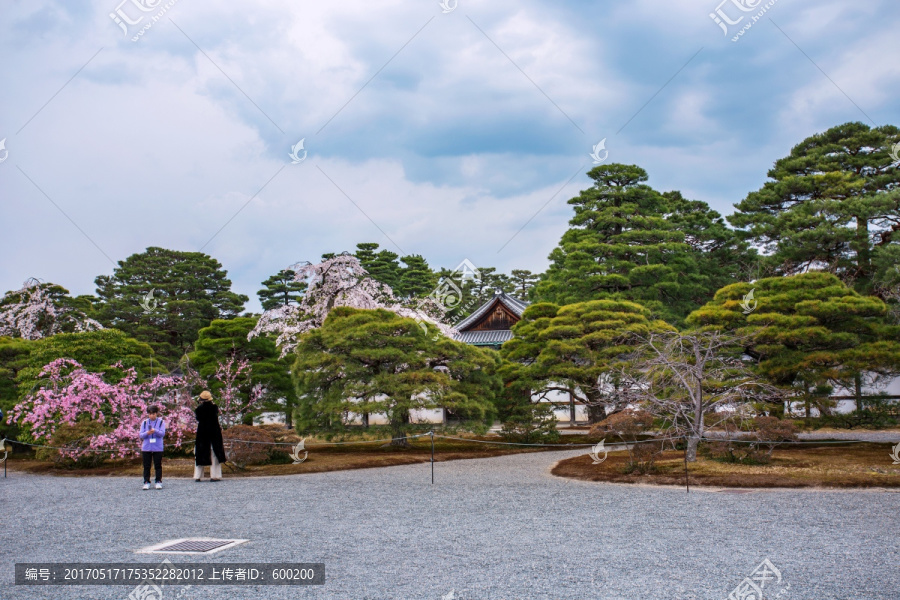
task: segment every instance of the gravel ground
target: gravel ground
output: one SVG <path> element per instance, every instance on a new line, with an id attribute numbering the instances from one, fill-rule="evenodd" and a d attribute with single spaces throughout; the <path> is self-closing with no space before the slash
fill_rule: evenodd
<path id="1" fill-rule="evenodd" d="M 133 554 L 141 546 L 188 536 L 247 538 L 250 542 L 208 557 L 207 562 L 325 562 L 327 583 L 317 587 L 220 587 L 166 588 L 163 599 L 223 598 L 445 599 L 723 599 L 767 557 L 781 572 L 782 582 L 767 585 L 765 599 L 897 599 L 900 595 L 900 493 L 877 491 L 762 491 L 743 494 L 579 482 L 548 475 L 553 462 L 578 453 L 569 451 L 436 463 L 433 487 L 428 464 L 283 477 L 231 479 L 217 484 L 181 479 L 167 480 L 165 490 L 140 491 L 139 481 L 117 477 L 53 477 L 12 473 L 0 483 L 0 565 L 0 599 L 126 599 L 133 588 L 122 586 L 37 587 L 12 585 L 15 562 L 160 562 L 159 556 Z M 201 562 L 199 557 L 171 557 L 172 562 Z"/>

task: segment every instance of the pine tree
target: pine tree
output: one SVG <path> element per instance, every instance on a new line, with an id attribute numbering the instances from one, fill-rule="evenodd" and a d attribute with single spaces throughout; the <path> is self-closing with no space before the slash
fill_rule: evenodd
<path id="1" fill-rule="evenodd" d="M 412 298 L 425 296 L 433 290 L 437 282 L 437 278 L 428 265 L 427 261 L 420 255 L 403 256 L 401 260 L 405 265 L 401 272 L 399 289 L 396 294 L 401 297 Z"/>
<path id="2" fill-rule="evenodd" d="M 394 445 L 408 445 L 406 436 L 411 427 L 411 410 L 447 408 L 464 417 L 470 427 L 483 431 L 494 416 L 492 400 L 499 391 L 499 382 L 493 374 L 499 359 L 495 354 L 438 335 L 431 325 L 425 333 L 415 321 L 383 309 L 363 310 L 339 306 L 332 310 L 322 327 L 305 333 L 297 349 L 296 360 L 292 369 L 300 396 L 296 417 L 297 429 L 302 432 L 347 430 L 346 414 L 353 413 L 361 417 L 369 413 L 387 414 Z"/>
<path id="3" fill-rule="evenodd" d="M 197 252 L 184 252 L 152 247 L 143 252 L 121 260 L 111 276 L 104 275 L 96 278 L 97 292 L 101 302 L 98 308 L 98 320 L 106 326 L 120 329 L 136 339 L 149 343 L 160 358 L 172 364 L 191 349 L 200 329 L 209 325 L 213 319 L 237 317 L 248 297 L 231 291 L 231 282 L 221 264 L 210 256 Z"/>
<path id="4" fill-rule="evenodd" d="M 399 255 L 388 250 L 375 251 L 380 247 L 377 243 L 362 243 L 357 245 L 358 250 L 355 256 L 359 259 L 360 263 L 373 279 L 394 289 L 399 288 L 401 279 L 401 267 L 398 261 Z"/>
<path id="5" fill-rule="evenodd" d="M 900 149 L 900 129 L 893 126 L 870 127 L 859 122 L 840 125 L 806 139 L 792 149 L 788 156 L 778 160 L 768 174 L 771 180 L 736 205 L 737 211 L 728 218 L 731 224 L 744 229 L 749 238 L 770 254 L 768 262 L 782 273 L 795 274 L 812 269 L 827 270 L 850 282 L 860 293 L 870 293 L 875 286 L 873 279 L 879 254 L 900 244 L 900 161 L 895 162 L 890 152 Z"/>
<path id="6" fill-rule="evenodd" d="M 698 303 L 698 298 L 710 297 L 720 282 L 702 273 L 700 257 L 704 251 L 692 248 L 688 241 L 691 231 L 680 230 L 678 221 L 668 219 L 685 201 L 677 194 L 666 196 L 646 185 L 647 173 L 635 165 L 611 164 L 594 168 L 588 174 L 596 184 L 569 201 L 576 211 L 557 248 L 550 253 L 551 265 L 533 292 L 535 300 L 564 304 L 606 298 L 639 302 L 671 323 L 679 323 Z M 693 211 L 710 213 L 699 222 L 714 220 L 718 215 L 710 212 L 704 203 L 690 205 Z M 691 221 L 684 216 L 681 226 Z"/>
<path id="7" fill-rule="evenodd" d="M 824 272 L 814 272 L 793 276 L 768 278 L 749 283 L 735 283 L 716 292 L 714 299 L 688 317 L 687 324 L 709 330 L 725 329 L 747 338 L 746 353 L 758 362 L 757 370 L 773 383 L 793 391 L 796 399 L 806 404 L 808 415 L 810 404 L 829 410 L 828 397 L 837 385 L 855 391 L 859 399 L 862 382 L 893 377 L 900 372 L 900 329 L 886 320 L 887 307 L 879 298 L 861 295 L 849 288 L 835 276 Z"/>
<path id="8" fill-rule="evenodd" d="M 217 396 L 217 384 L 212 380 L 218 366 L 230 358 L 243 359 L 249 361 L 251 368 L 250 387 L 259 384 L 264 385 L 272 401 L 262 408 L 271 411 L 284 411 L 287 426 L 291 426 L 291 419 L 296 400 L 296 391 L 290 378 L 290 357 L 282 358 L 272 338 L 265 336 L 256 336 L 248 339 L 249 334 L 255 326 L 258 319 L 254 317 L 237 317 L 232 319 L 212 321 L 209 326 L 200 330 L 192 352 L 188 356 L 191 366 L 205 379 L 210 382 L 210 389 Z"/>
<path id="9" fill-rule="evenodd" d="M 502 346 L 501 355 L 510 362 L 516 373 L 517 386 L 525 384 L 535 393 L 568 392 L 578 402 L 588 405 L 592 421 L 601 420 L 607 412 L 624 408 L 622 400 L 616 392 L 614 371 L 622 356 L 630 352 L 632 346 L 639 342 L 631 336 L 636 334 L 645 336 L 652 331 L 671 331 L 675 329 L 660 320 L 653 320 L 648 309 L 633 302 L 614 300 L 596 300 L 563 306 L 547 303 L 532 304 L 524 312 L 520 321 L 513 327 L 514 337 Z"/>
<path id="10" fill-rule="evenodd" d="M 265 287 L 257 292 L 263 309 L 267 310 L 291 304 L 298 304 L 306 287 L 306 282 L 300 282 L 295 279 L 296 271 L 285 269 L 270 277 L 261 283 Z"/>
<path id="11" fill-rule="evenodd" d="M 511 281 L 513 285 L 513 294 L 522 299 L 528 299 L 531 290 L 540 279 L 540 275 L 534 274 L 529 270 L 515 269 L 511 271 Z"/>

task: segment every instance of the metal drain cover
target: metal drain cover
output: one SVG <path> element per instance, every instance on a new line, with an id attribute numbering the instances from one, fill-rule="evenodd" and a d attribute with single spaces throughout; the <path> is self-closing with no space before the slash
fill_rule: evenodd
<path id="1" fill-rule="evenodd" d="M 202 538 L 184 538 L 182 539 L 170 540 L 141 549 L 136 552 L 141 553 L 162 553 L 185 554 L 208 554 L 215 553 L 248 541 L 243 539 L 224 539 Z"/>

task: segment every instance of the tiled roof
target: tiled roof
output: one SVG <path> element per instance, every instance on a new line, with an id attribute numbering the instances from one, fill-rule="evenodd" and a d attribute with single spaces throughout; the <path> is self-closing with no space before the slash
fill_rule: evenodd
<path id="1" fill-rule="evenodd" d="M 456 340 L 472 345 L 490 345 L 501 344 L 510 339 L 514 336 L 510 330 L 494 330 L 492 331 L 475 331 L 461 332 L 456 335 Z"/>
<path id="2" fill-rule="evenodd" d="M 486 313 L 495 300 L 499 300 L 503 305 L 520 318 L 529 303 L 510 296 L 503 292 L 499 292 L 470 315 L 454 326 L 455 329 L 462 330 L 475 322 Z"/>

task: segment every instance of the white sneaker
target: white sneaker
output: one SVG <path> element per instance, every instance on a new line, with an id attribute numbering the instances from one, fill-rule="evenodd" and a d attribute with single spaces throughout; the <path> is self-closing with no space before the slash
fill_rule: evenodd
<path id="1" fill-rule="evenodd" d="M 155 489 L 159 490 L 163 488 L 162 483 L 160 482 L 156 482 L 155 487 Z"/>
<path id="2" fill-rule="evenodd" d="M 143 490 L 149 490 L 150 488 L 150 484 L 148 483 L 144 483 L 142 487 Z"/>

